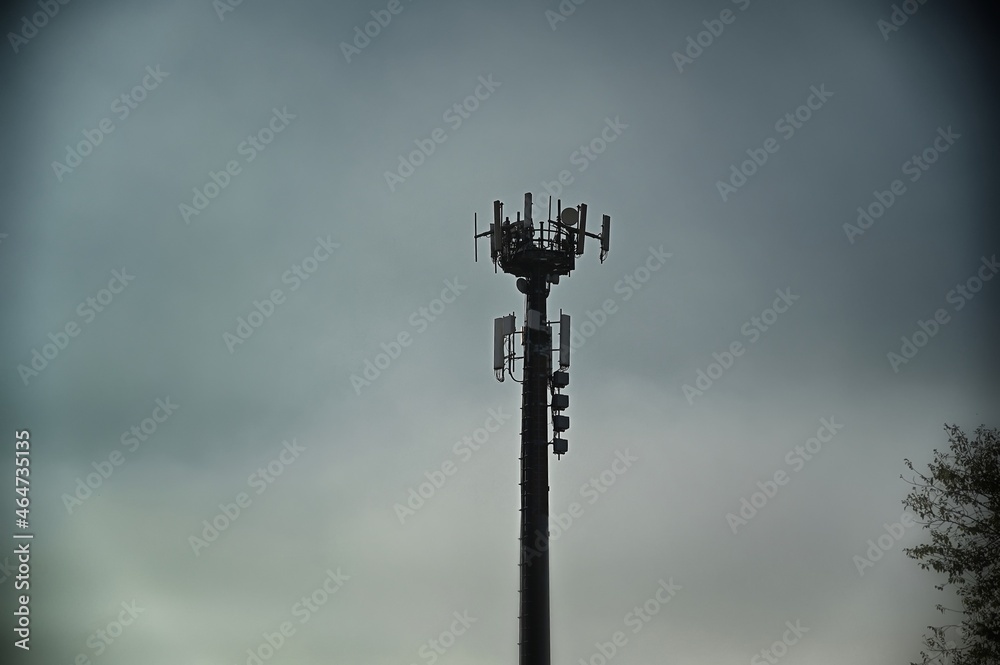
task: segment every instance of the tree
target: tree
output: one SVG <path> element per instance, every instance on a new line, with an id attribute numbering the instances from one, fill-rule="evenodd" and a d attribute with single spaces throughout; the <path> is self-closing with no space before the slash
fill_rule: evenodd
<path id="1" fill-rule="evenodd" d="M 952 665 L 995 665 L 1000 662 L 1000 431 L 980 426 L 971 442 L 958 426 L 944 425 L 949 437 L 950 451 L 942 453 L 936 449 L 927 475 L 917 472 L 915 478 L 907 481 L 913 488 L 902 504 L 915 512 L 925 529 L 930 531 L 930 543 L 903 550 L 907 556 L 918 561 L 922 569 L 947 574 L 947 581 L 934 587 L 940 591 L 952 584 L 962 606 L 958 611 L 939 604 L 935 607 L 942 613 L 951 612 L 961 616 L 961 623 L 928 627 L 931 634 L 923 636 L 927 651 L 921 651 L 922 663 L 913 665 L 926 665 L 941 657 L 950 657 Z M 953 629 L 960 644 L 949 638 L 948 631 Z M 905 458 L 905 465 L 914 472 L 913 464 Z"/>

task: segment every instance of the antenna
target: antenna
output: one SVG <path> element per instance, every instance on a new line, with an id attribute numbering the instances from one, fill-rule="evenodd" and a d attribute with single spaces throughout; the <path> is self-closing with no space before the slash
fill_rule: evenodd
<path id="1" fill-rule="evenodd" d="M 559 361 L 560 369 L 567 369 L 570 365 L 570 339 L 571 335 L 570 324 L 570 316 L 567 314 L 560 313 L 560 334 Z"/>
<path id="2" fill-rule="evenodd" d="M 495 247 L 494 261 L 496 261 L 498 256 L 502 255 L 503 251 L 503 229 L 501 221 L 502 209 L 502 203 L 498 200 L 494 202 L 494 222 L 491 226 L 492 234 L 492 247 Z"/>
<path id="3" fill-rule="evenodd" d="M 503 370 L 505 365 L 505 357 L 504 348 L 505 344 L 504 325 L 504 321 L 503 317 L 495 318 L 494 325 L 494 370 L 497 371 Z"/>
<path id="4" fill-rule="evenodd" d="M 561 211 L 561 220 L 563 225 L 571 227 L 576 225 L 579 217 L 578 212 L 575 208 L 567 207 Z"/>
<path id="5" fill-rule="evenodd" d="M 507 336 L 513 333 L 515 324 L 514 315 L 512 314 L 502 317 L 495 318 L 494 325 L 494 370 L 499 372 L 498 377 L 503 382 L 502 372 L 504 369 L 507 356 L 505 346 Z"/>
<path id="6" fill-rule="evenodd" d="M 609 215 L 605 214 L 602 220 L 601 245 L 601 252 L 600 259 L 602 263 L 605 259 L 609 251 L 610 231 L 610 225 L 611 219 Z"/>
<path id="7" fill-rule="evenodd" d="M 584 247 L 586 234 L 587 204 L 580 204 L 580 213 L 576 252 L 578 256 L 582 255 L 584 252 Z"/>

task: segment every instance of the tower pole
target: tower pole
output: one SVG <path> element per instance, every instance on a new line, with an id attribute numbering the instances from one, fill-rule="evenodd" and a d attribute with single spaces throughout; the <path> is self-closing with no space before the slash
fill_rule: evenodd
<path id="1" fill-rule="evenodd" d="M 550 387 L 552 392 L 553 453 L 559 456 L 567 452 L 568 442 L 559 435 L 569 428 L 569 418 L 560 413 L 568 407 L 568 396 L 559 392 L 569 384 L 569 315 L 560 315 L 559 371 L 553 372 L 551 328 L 547 318 L 547 302 L 550 286 L 574 270 L 576 256 L 583 254 L 585 238 L 590 237 L 601 240 L 601 263 L 607 256 L 611 217 L 604 215 L 601 236 L 586 232 L 587 204 L 560 210 L 555 220 L 549 218 L 536 227 L 532 219 L 532 196 L 528 192 L 525 196 L 524 220 L 504 218 L 502 201 L 494 200 L 493 221 L 488 230 L 480 234 L 474 214 L 474 236 L 476 240 L 489 236 L 492 262 L 506 273 L 518 276 L 517 289 L 526 296 L 525 324 L 522 330 L 523 353 L 519 559 L 519 665 L 551 665 L 550 637 L 548 464 Z M 508 349 L 507 340 L 514 332 L 514 318 L 513 314 L 494 320 L 494 371 L 501 382 L 507 372 L 513 376 L 514 353 Z"/>
<path id="2" fill-rule="evenodd" d="M 550 665 L 550 627 L 548 525 L 548 378 L 550 373 L 551 335 L 546 324 L 546 305 L 548 286 L 546 274 L 532 274 L 527 277 L 524 347 L 522 398 L 520 565 L 519 665 Z"/>

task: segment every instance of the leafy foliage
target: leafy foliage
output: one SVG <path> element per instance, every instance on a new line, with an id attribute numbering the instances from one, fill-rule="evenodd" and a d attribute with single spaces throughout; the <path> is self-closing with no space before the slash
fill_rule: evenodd
<path id="1" fill-rule="evenodd" d="M 944 657 L 950 658 L 952 665 L 1000 665 L 1000 431 L 979 426 L 972 441 L 956 426 L 944 425 L 949 436 L 950 450 L 944 454 L 934 449 L 934 461 L 929 464 L 928 475 L 917 472 L 915 478 L 906 481 L 914 487 L 902 503 L 915 512 L 924 528 L 930 531 L 930 542 L 903 550 L 906 555 L 918 561 L 921 568 L 945 574 L 948 581 L 934 586 L 938 591 L 953 586 L 962 605 L 961 609 L 953 609 L 937 604 L 939 612 L 961 615 L 961 623 L 928 627 L 931 633 L 923 638 L 927 651 L 921 651 L 922 663 L 913 665 L 928 665 Z M 914 472 L 913 464 L 907 459 L 905 465 Z M 949 638 L 949 631 L 953 631 L 958 643 Z"/>

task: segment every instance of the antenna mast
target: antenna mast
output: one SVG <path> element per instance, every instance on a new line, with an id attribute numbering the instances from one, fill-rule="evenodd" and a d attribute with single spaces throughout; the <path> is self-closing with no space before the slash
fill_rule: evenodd
<path id="1" fill-rule="evenodd" d="M 477 219 L 474 215 L 474 239 L 490 236 L 491 255 L 495 268 L 518 277 L 517 288 L 526 297 L 525 325 L 518 334 L 513 313 L 494 320 L 494 367 L 498 380 L 503 381 L 506 373 L 513 377 L 515 359 L 523 360 L 522 393 L 520 552 L 519 665 L 550 665 L 549 541 L 548 472 L 547 449 L 551 442 L 555 455 L 560 456 L 568 451 L 567 441 L 560 436 L 569 428 L 569 418 L 561 413 L 568 407 L 569 399 L 562 391 L 569 383 L 570 335 L 570 316 L 560 312 L 559 329 L 558 370 L 553 371 L 552 325 L 547 319 L 547 299 L 552 284 L 558 284 L 560 276 L 568 276 L 575 267 L 576 257 L 583 254 L 584 242 L 587 236 L 601 240 L 600 261 L 604 261 L 609 250 L 610 216 L 604 215 L 601 235 L 586 233 L 587 205 L 562 209 L 560 200 L 557 205 L 557 219 L 551 220 L 551 196 L 547 223 L 535 227 L 532 218 L 532 194 L 525 193 L 523 219 L 518 215 L 515 223 L 503 218 L 503 203 L 494 200 L 494 220 L 487 231 L 479 234 Z M 514 356 L 512 338 L 521 333 L 523 356 Z M 552 410 L 553 437 L 550 443 L 548 431 L 550 405 Z"/>

